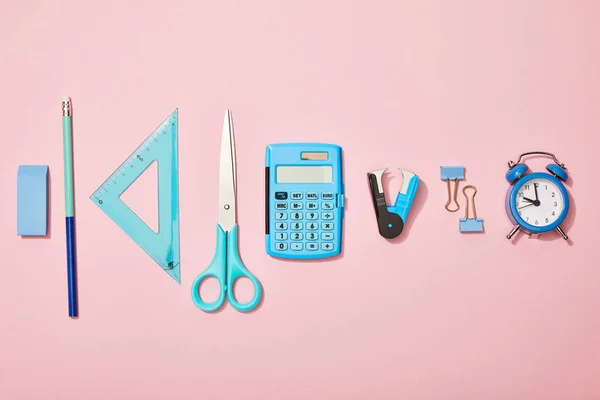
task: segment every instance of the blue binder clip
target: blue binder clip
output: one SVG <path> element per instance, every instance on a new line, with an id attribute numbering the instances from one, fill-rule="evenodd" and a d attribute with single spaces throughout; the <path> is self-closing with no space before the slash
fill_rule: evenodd
<path id="1" fill-rule="evenodd" d="M 447 201 L 445 205 L 446 210 L 450 212 L 455 212 L 459 210 L 460 206 L 457 201 L 458 187 L 458 180 L 463 180 L 465 175 L 465 166 L 441 166 L 441 179 L 447 182 L 448 197 Z M 452 197 L 451 185 L 450 180 L 454 180 L 454 191 Z M 456 205 L 456 207 L 451 209 L 449 206 L 453 201 Z"/>
<path id="2" fill-rule="evenodd" d="M 403 177 L 403 182 L 393 206 L 387 206 L 382 181 L 382 176 L 388 170 L 386 168 L 373 171 L 367 174 L 369 182 L 380 235 L 385 238 L 390 239 L 396 238 L 402 231 L 409 212 L 418 188 L 419 177 L 410 171 L 399 169 Z"/>
<path id="3" fill-rule="evenodd" d="M 465 196 L 467 205 L 466 206 L 465 218 L 459 218 L 459 229 L 461 233 L 478 232 L 483 232 L 483 219 L 477 217 L 475 203 L 474 199 L 477 192 L 476 187 L 472 185 L 468 185 L 463 188 L 462 192 Z M 473 189 L 474 191 L 471 200 L 472 205 L 473 209 L 473 218 L 469 218 L 469 198 L 466 192 L 467 189 Z"/>

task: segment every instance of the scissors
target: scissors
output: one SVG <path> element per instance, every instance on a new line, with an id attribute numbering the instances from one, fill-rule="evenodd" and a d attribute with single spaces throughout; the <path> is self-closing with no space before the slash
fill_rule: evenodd
<path id="1" fill-rule="evenodd" d="M 223 305 L 226 293 L 228 301 L 235 309 L 241 312 L 252 311 L 260 302 L 262 290 L 259 281 L 246 268 L 239 257 L 238 246 L 238 231 L 236 205 L 236 182 L 235 151 L 232 122 L 230 110 L 226 110 L 225 115 L 222 136 L 219 177 L 219 214 L 217 228 L 216 251 L 211 264 L 195 280 L 192 286 L 192 298 L 197 307 L 206 312 L 211 312 L 219 309 Z M 242 304 L 237 301 L 233 293 L 233 284 L 240 277 L 249 279 L 254 287 L 254 296 L 248 303 Z M 207 278 L 216 278 L 220 287 L 220 292 L 217 300 L 212 303 L 206 303 L 201 299 L 199 291 L 201 284 Z"/>

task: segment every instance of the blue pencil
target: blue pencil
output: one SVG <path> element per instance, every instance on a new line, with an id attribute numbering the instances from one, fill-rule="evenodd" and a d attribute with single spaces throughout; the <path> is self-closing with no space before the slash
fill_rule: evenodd
<path id="1" fill-rule="evenodd" d="M 73 177 L 72 142 L 72 112 L 71 101 L 69 97 L 63 97 L 62 102 L 63 118 L 62 116 L 63 133 L 64 167 L 65 199 L 66 223 L 66 238 L 67 260 L 68 295 L 69 317 L 78 317 L 77 286 L 76 269 L 75 232 L 74 210 Z"/>

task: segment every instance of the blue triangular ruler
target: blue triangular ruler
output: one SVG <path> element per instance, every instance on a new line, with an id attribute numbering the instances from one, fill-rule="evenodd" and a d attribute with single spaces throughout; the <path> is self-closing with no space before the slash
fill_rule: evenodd
<path id="1" fill-rule="evenodd" d="M 178 110 L 176 109 L 160 125 L 109 177 L 89 198 L 97 205 L 135 242 L 178 283 L 180 283 L 180 249 L 179 226 L 178 171 Z M 157 164 L 158 186 L 158 232 L 154 232 L 139 216 L 123 202 L 120 197 L 123 193 L 155 160 Z"/>

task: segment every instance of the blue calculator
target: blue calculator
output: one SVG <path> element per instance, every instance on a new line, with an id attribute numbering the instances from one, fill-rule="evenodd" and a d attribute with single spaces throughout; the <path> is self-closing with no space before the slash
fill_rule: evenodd
<path id="1" fill-rule="evenodd" d="M 303 143 L 288 143 L 267 145 L 266 156 L 265 202 L 266 206 L 266 250 L 269 255 L 280 258 L 303 259 L 314 259 L 336 256 L 341 252 L 342 238 L 342 225 L 344 205 L 344 187 L 342 177 L 342 160 L 341 147 L 333 144 Z"/>

